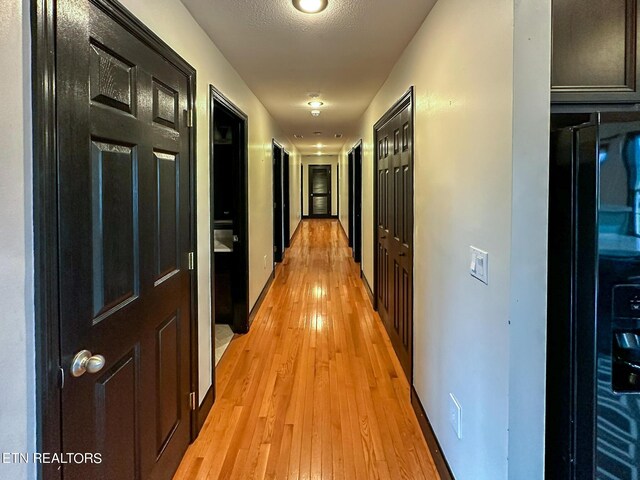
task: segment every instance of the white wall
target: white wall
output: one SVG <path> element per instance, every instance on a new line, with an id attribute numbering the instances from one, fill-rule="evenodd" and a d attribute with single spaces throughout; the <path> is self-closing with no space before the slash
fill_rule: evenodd
<path id="1" fill-rule="evenodd" d="M 338 154 L 338 164 L 340 165 L 341 181 L 339 186 L 340 196 L 340 202 L 338 216 L 344 230 L 348 235 L 349 229 L 349 195 L 348 197 L 349 180 L 348 151 L 352 149 L 350 144 L 345 144 L 342 151 Z"/>
<path id="2" fill-rule="evenodd" d="M 360 121 L 359 135 L 347 139 L 340 158 L 343 165 L 347 165 L 346 153 L 359 138 L 363 138 L 363 271 L 369 283 L 373 284 L 373 125 L 413 84 L 415 88 L 414 358 L 414 384 L 455 476 L 460 480 L 530 479 L 541 478 L 543 451 L 541 427 L 544 423 L 544 335 L 546 304 L 543 296 L 546 272 L 546 183 L 549 68 L 548 48 L 550 16 L 543 15 L 549 0 L 486 0 L 480 3 L 463 0 L 439 0 L 401 57 Z M 489 252 L 489 285 L 485 285 L 468 275 L 470 244 Z M 449 393 L 454 393 L 462 407 L 462 439 L 457 438 L 449 422 Z M 518 32 L 519 43 L 514 52 L 514 7 L 517 3 L 518 27 L 528 21 L 528 31 Z M 525 373 L 533 373 L 532 389 L 525 390 L 526 376 L 513 383 L 513 379 Z M 534 292 L 527 292 L 525 274 L 533 271 Z M 522 325 L 518 334 L 510 332 L 509 319 Z M 536 338 L 522 351 L 528 332 L 535 332 Z M 526 368 L 522 368 L 520 354 L 531 355 Z M 513 433 L 513 449 L 509 448 L 511 422 L 517 427 Z M 342 204 L 340 217 L 346 221 L 347 205 Z M 530 126 L 536 127 L 530 141 L 525 141 Z M 537 11 L 534 21 L 526 16 L 527 10 Z M 529 88 L 536 97 L 524 103 Z M 514 83 L 514 54 L 519 68 Z M 514 186 L 525 194 L 512 197 Z M 512 290 L 512 273 L 520 283 Z M 512 239 L 517 248 L 517 258 L 512 255 Z M 517 302 L 526 300 L 527 313 Z M 516 405 L 528 393 L 525 405 Z M 510 352 L 510 340 L 518 341 Z M 514 87 L 519 103 L 514 106 Z M 508 466 L 508 454 L 515 456 Z"/>
<path id="3" fill-rule="evenodd" d="M 304 155 L 300 158 L 304 167 L 304 177 L 302 181 L 303 209 L 303 215 L 309 215 L 309 165 L 331 165 L 331 215 L 338 215 L 338 196 L 339 190 L 337 170 L 338 162 L 338 155 L 324 155 L 320 156 L 314 155 Z M 345 183 L 342 180 L 347 172 L 340 167 L 340 171 L 341 183 Z M 341 196 L 340 201 L 341 209 L 343 202 L 347 201 L 346 197 Z M 298 204 L 300 202 L 298 197 Z"/>
<path id="4" fill-rule="evenodd" d="M 543 479 L 544 465 L 544 430 L 546 362 L 547 234 L 548 192 L 548 168 L 550 101 L 551 0 L 529 0 L 515 2 L 514 23 L 513 165 L 513 178 L 511 260 L 510 339 L 509 412 L 509 480 Z"/>
<path id="5" fill-rule="evenodd" d="M 302 158 L 299 154 L 294 157 L 290 155 L 289 170 L 289 195 L 290 217 L 290 239 L 294 235 L 302 216 L 302 212 L 300 200 L 301 182 L 301 169 L 300 167 Z"/>
<path id="6" fill-rule="evenodd" d="M 276 139 L 291 155 L 290 162 L 295 165 L 299 161 L 296 149 L 282 133 L 264 107 L 179 0 L 122 0 L 125 6 L 197 70 L 196 110 L 197 114 L 197 137 L 198 287 L 199 353 L 200 363 L 200 398 L 201 402 L 211 382 L 211 327 L 209 209 L 209 157 L 208 130 L 209 116 L 208 107 L 209 83 L 213 85 L 249 116 L 249 258 L 249 287 L 250 307 L 257 300 L 271 272 L 273 251 L 272 190 L 272 138 Z M 265 268 L 264 256 L 268 259 Z"/>
<path id="7" fill-rule="evenodd" d="M 0 150 L 2 154 L 2 170 L 0 186 L 0 342 L 0 452 L 26 452 L 35 450 L 35 369 L 33 275 L 31 120 L 30 37 L 29 1 L 8 0 L 3 2 L 0 11 L 0 89 L 3 101 L 3 113 L 0 117 Z M 0 464 L 0 478 L 16 480 L 32 478 L 35 473 L 33 465 Z"/>

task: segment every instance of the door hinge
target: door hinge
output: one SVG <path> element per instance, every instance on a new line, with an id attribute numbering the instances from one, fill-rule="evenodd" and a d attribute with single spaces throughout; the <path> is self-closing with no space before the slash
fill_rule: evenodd
<path id="1" fill-rule="evenodd" d="M 273 252 L 276 253 L 277 251 L 277 247 L 275 246 L 273 246 Z"/>
<path id="2" fill-rule="evenodd" d="M 188 255 L 188 270 L 193 271 L 195 268 L 195 257 L 194 252 L 189 252 Z"/>
<path id="3" fill-rule="evenodd" d="M 187 126 L 188 128 L 192 128 L 194 123 L 194 110 L 192 109 L 188 109 L 187 112 Z"/>
<path id="4" fill-rule="evenodd" d="M 191 410 L 195 411 L 197 407 L 196 397 L 196 393 L 194 392 L 190 392 L 189 396 L 190 408 Z"/>

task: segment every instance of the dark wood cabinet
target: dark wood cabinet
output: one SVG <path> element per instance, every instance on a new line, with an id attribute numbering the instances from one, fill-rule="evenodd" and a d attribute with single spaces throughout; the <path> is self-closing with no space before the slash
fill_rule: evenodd
<path id="1" fill-rule="evenodd" d="M 639 54 L 638 17 L 640 0 L 553 0 L 551 99 L 553 103 L 605 103 L 640 102 Z"/>

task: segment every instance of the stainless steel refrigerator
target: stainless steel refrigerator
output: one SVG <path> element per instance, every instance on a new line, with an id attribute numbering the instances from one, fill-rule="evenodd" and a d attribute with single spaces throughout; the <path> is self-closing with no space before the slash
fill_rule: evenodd
<path id="1" fill-rule="evenodd" d="M 580 114 L 553 114 L 552 119 L 550 162 L 547 374 L 546 462 L 546 478 L 551 479 L 577 479 L 640 480 L 640 112 L 597 112 Z"/>

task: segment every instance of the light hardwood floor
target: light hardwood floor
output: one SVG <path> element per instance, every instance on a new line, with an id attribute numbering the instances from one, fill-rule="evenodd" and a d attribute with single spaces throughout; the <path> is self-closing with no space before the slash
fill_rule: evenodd
<path id="1" fill-rule="evenodd" d="M 409 386 L 378 316 L 373 310 L 339 224 L 334 220 L 309 220 L 303 222 L 283 264 L 278 267 L 275 280 L 257 315 L 249 333 L 234 340 L 217 367 L 216 375 L 217 399 L 197 441 L 190 446 L 174 479 L 293 479 L 298 480 L 439 479 L 410 404 Z"/>

